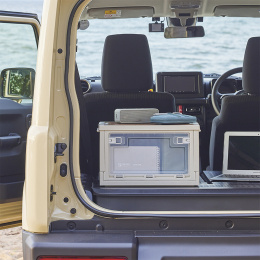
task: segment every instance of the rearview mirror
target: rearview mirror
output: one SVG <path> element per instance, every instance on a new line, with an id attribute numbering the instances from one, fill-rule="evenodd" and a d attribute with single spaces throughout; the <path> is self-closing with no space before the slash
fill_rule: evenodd
<path id="1" fill-rule="evenodd" d="M 34 84 L 35 76 L 35 70 L 30 68 L 10 68 L 2 70 L 1 74 L 0 83 L 0 96 L 5 98 L 9 98 L 14 100 L 25 99 L 32 99 L 33 95 Z"/>
<path id="2" fill-rule="evenodd" d="M 205 35 L 204 28 L 201 26 L 176 26 L 174 27 L 168 27 L 166 28 L 164 33 L 164 37 L 168 39 L 171 38 L 183 38 L 198 37 L 202 37 Z"/>

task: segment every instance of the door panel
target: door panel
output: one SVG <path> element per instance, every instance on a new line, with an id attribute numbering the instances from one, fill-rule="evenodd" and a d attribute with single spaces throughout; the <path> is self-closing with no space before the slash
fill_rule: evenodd
<path id="1" fill-rule="evenodd" d="M 31 105 L 27 106 L 20 104 L 8 99 L 1 99 L 0 102 L 0 152 L 0 200 L 12 199 L 14 198 L 21 197 L 25 171 L 25 157 L 26 145 L 27 125 L 26 121 L 27 115 L 31 114 L 32 110 Z"/>
<path id="2" fill-rule="evenodd" d="M 5 225 L 9 226 L 13 223 L 18 223 L 21 218 L 21 201 L 23 186 L 25 175 L 25 160 L 27 132 L 30 125 L 32 110 L 32 100 L 36 65 L 39 28 L 39 23 L 36 15 L 20 13 L 0 12 L 0 71 L 1 75 L 0 80 L 0 229 Z"/>

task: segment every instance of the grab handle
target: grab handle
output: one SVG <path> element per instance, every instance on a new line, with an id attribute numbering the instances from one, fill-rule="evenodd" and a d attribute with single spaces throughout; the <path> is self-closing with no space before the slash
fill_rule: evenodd
<path id="1" fill-rule="evenodd" d="M 19 145 L 21 142 L 21 136 L 15 133 L 11 133 L 7 136 L 4 136 L 0 137 L 0 147 L 10 147 Z"/>

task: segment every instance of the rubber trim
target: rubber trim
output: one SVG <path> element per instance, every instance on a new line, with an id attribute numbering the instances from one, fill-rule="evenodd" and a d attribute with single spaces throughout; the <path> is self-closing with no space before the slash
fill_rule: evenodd
<path id="1" fill-rule="evenodd" d="M 20 220 L 18 221 L 10 222 L 2 224 L 0 224 L 0 230 L 8 229 L 10 228 L 17 227 L 22 225 L 22 221 Z"/>
<path id="2" fill-rule="evenodd" d="M 16 12 L 4 11 L 0 11 L 0 15 L 3 16 L 18 17 L 32 18 L 38 21 L 40 25 L 40 22 L 37 14 L 31 13 Z"/>
<path id="3" fill-rule="evenodd" d="M 73 119 L 73 108 L 69 90 L 68 78 L 70 53 L 70 46 L 71 30 L 74 16 L 78 8 L 85 0 L 79 0 L 75 5 L 72 10 L 68 23 L 67 35 L 66 40 L 66 47 L 65 68 L 65 72 L 64 76 L 65 84 L 65 89 L 68 101 L 70 117 L 69 150 L 69 163 L 71 179 L 74 190 L 80 202 L 89 210 L 93 213 L 97 215 L 102 217 L 117 218 L 162 218 L 160 217 L 167 218 L 181 218 L 185 217 L 200 218 L 217 217 L 215 218 L 230 217 L 260 217 L 260 214 L 255 213 L 243 214 L 244 213 L 233 215 L 235 214 L 200 214 L 202 213 L 194 214 L 149 214 L 127 213 L 112 213 L 96 209 L 87 203 L 81 196 L 77 187 L 74 176 L 73 157 L 73 123 L 72 125 Z"/>

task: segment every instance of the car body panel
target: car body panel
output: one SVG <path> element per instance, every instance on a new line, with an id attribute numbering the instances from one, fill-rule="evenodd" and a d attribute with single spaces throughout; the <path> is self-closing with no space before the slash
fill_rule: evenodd
<path id="1" fill-rule="evenodd" d="M 79 130 L 79 107 L 74 84 L 75 48 L 76 50 L 76 34 L 77 22 L 88 1 L 51 1 L 46 0 L 44 4 L 42 29 L 40 39 L 39 58 L 37 66 L 37 71 L 35 95 L 37 102 L 34 111 L 32 123 L 29 133 L 28 147 L 30 152 L 27 157 L 26 180 L 24 203 L 23 229 L 32 232 L 48 232 L 48 223 L 56 220 L 61 219 L 65 216 L 70 219 L 74 219 L 74 215 L 68 214 L 69 205 L 63 203 L 65 189 L 68 197 L 72 200 L 70 205 L 77 205 L 77 218 L 82 219 L 86 219 L 91 218 L 92 214 L 89 209 L 96 209 L 96 212 L 105 212 L 111 217 L 115 212 L 123 216 L 126 212 L 113 211 L 109 209 L 105 209 L 93 203 L 86 195 L 81 185 L 79 163 L 79 144 L 78 140 Z M 75 197 L 75 195 L 70 178 L 68 176 L 61 181 L 59 174 L 59 166 L 62 163 L 68 164 L 68 170 L 74 172 L 74 183 L 78 189 Z M 57 163 L 55 164 L 51 157 L 54 152 L 55 143 L 62 143 L 66 143 L 67 147 L 62 157 L 57 157 Z M 247 211 L 221 212 L 208 211 L 204 213 L 209 215 L 214 214 L 251 214 Z M 163 212 L 157 213 L 166 215 L 177 214 L 201 214 L 205 212 L 191 212 L 187 210 L 183 212 Z M 55 194 L 53 202 L 49 201 L 51 185 L 53 186 Z M 153 214 L 157 211 L 149 212 L 127 212 L 130 214 Z M 40 194 L 48 194 L 48 196 L 35 198 L 35 189 Z M 60 18 L 69 22 L 69 29 L 66 23 L 60 23 Z M 69 93 L 70 96 L 69 105 L 64 101 Z M 90 206 L 87 210 L 82 203 L 84 200 Z M 64 78 L 65 79 L 66 94 L 63 83 Z M 83 198 L 80 203 L 78 200 L 79 197 Z M 71 154 L 73 159 L 69 161 Z M 72 125 L 69 130 L 69 123 Z M 41 153 L 41 158 L 37 155 Z M 38 175 L 34 174 L 37 170 Z M 257 209 L 254 213 L 258 214 Z M 65 44 L 67 38 L 67 47 Z M 97 5 L 100 1 L 96 1 Z M 208 4 L 207 0 L 204 4 Z M 257 2 L 252 1 L 252 4 Z"/>
<path id="2" fill-rule="evenodd" d="M 130 260 L 139 259 L 149 259 L 153 260 L 158 259 L 182 259 L 191 260 L 204 258 L 213 260 L 226 259 L 258 259 L 260 253 L 259 249 L 260 235 L 256 229 L 259 224 L 259 219 L 253 219 L 255 220 L 234 218 L 232 220 L 236 228 L 234 230 L 225 228 L 231 220 L 226 218 L 214 219 L 180 219 L 155 219 L 137 220 L 133 219 L 123 220 L 103 219 L 98 217 L 88 221 L 59 221 L 52 223 L 49 234 L 41 235 L 23 231 L 24 251 L 24 256 L 29 259 L 37 259 L 37 257 L 46 255 L 59 256 L 119 256 L 126 257 Z"/>
<path id="3" fill-rule="evenodd" d="M 166 260 L 185 259 L 210 259 L 214 260 L 225 259 L 256 259 L 260 258 L 259 245 L 259 218 L 260 212 L 257 202 L 260 193 L 253 193 L 255 208 L 247 207 L 251 197 L 250 190 L 240 208 L 230 208 L 229 203 L 234 197 L 231 190 L 229 200 L 221 199 L 224 205 L 216 210 L 212 208 L 210 198 L 207 198 L 208 206 L 200 203 L 202 210 L 197 209 L 194 200 L 194 208 L 179 207 L 168 212 L 166 208 L 160 211 L 155 206 L 145 210 L 139 205 L 138 211 L 134 210 L 129 211 L 102 207 L 91 200 L 82 186 L 79 159 L 80 108 L 75 88 L 75 56 L 78 22 L 85 7 L 91 1 L 85 0 L 46 0 L 44 3 L 41 32 L 39 44 L 36 83 L 34 95 L 34 108 L 31 126 L 28 133 L 26 163 L 26 178 L 23 196 L 23 243 L 25 259 L 35 259 L 40 255 L 83 256 L 126 256 L 130 259 L 162 259 Z M 203 7 L 198 14 L 213 16 L 215 6 L 226 4 L 234 4 L 234 1 L 224 1 L 202 1 Z M 111 1 L 107 8 L 121 5 L 128 6 L 135 4 L 140 5 L 139 1 Z M 90 6 L 95 7 L 104 6 L 107 1 L 92 1 Z M 67 173 L 64 177 L 60 170 L 63 163 L 67 166 Z M 143 1 L 142 4 L 151 3 L 159 5 L 159 1 Z M 64 146 L 62 152 L 57 153 L 58 145 Z M 217 195 L 225 195 L 216 193 L 212 195 L 217 205 Z M 256 5 L 258 1 L 249 1 L 247 5 Z M 168 8 L 170 1 L 164 1 L 164 8 Z M 240 198 L 235 198 L 237 206 Z M 244 0 L 235 4 L 244 4 Z"/>

